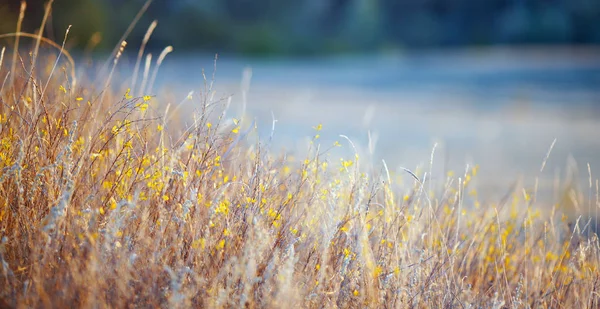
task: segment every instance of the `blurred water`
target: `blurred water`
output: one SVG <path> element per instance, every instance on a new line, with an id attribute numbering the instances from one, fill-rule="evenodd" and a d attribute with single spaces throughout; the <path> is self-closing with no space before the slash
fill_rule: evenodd
<path id="1" fill-rule="evenodd" d="M 445 51 L 402 55 L 345 57 L 313 59 L 242 59 L 222 56 L 217 65 L 217 79 L 229 82 L 239 80 L 242 71 L 246 66 L 254 70 L 253 84 L 286 87 L 292 85 L 305 88 L 347 88 L 380 94 L 395 94 L 403 93 L 435 96 L 448 92 L 478 96 L 493 101 L 476 104 L 481 107 L 492 107 L 490 103 L 499 102 L 526 93 L 533 96 L 532 102 L 557 103 L 595 104 L 600 95 L 600 50 L 554 50 L 550 53 L 533 49 L 526 50 L 491 49 L 480 51 Z M 169 60 L 171 72 L 162 76 L 164 80 L 171 80 L 174 75 L 190 84 L 196 83 L 200 77 L 199 69 L 204 68 L 211 73 L 213 66 L 213 57 L 193 55 L 183 55 Z"/>
<path id="2" fill-rule="evenodd" d="M 277 120 L 274 146 L 300 152 L 306 148 L 306 139 L 314 133 L 311 128 L 318 123 L 324 123 L 321 142 L 326 145 L 340 139 L 339 134 L 347 135 L 358 145 L 364 158 L 379 165 L 382 158 L 393 168 L 399 166 L 428 169 L 431 151 L 434 143 L 438 144 L 434 161 L 434 176 L 442 177 L 447 170 L 463 171 L 466 164 L 481 164 L 481 185 L 489 192 L 503 192 L 522 174 L 524 183 L 531 186 L 535 177 L 540 176 L 542 187 L 551 188 L 555 177 L 566 178 L 567 160 L 577 161 L 581 183 L 587 187 L 587 163 L 591 164 L 593 179 L 600 173 L 600 49 L 553 49 L 526 49 L 515 50 L 501 49 L 432 52 L 416 54 L 305 59 L 245 59 L 223 56 L 217 61 L 215 88 L 219 96 L 233 95 L 231 116 L 241 112 L 242 100 L 240 82 L 245 68 L 252 68 L 251 86 L 247 96 L 247 113 L 257 120 L 261 134 L 268 136 L 273 112 Z M 205 55 L 178 55 L 166 59 L 154 89 L 167 89 L 184 97 L 191 90 L 199 90 L 203 84 L 201 71 L 204 67 L 209 80 L 213 70 L 213 58 Z M 540 174 L 540 165 L 555 137 L 557 141 L 544 172 Z M 369 136 L 377 141 L 370 155 Z"/>

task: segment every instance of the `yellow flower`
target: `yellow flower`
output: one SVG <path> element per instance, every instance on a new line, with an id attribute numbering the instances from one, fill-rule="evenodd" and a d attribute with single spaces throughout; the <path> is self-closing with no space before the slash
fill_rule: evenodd
<path id="1" fill-rule="evenodd" d="M 129 88 L 128 88 L 125 94 L 125 99 L 126 99 L 128 100 L 132 98 L 132 96 L 130 94 L 131 89 Z"/>
<path id="2" fill-rule="evenodd" d="M 382 267 L 378 266 L 376 266 L 373 272 L 374 277 L 378 277 L 383 272 Z"/>
<path id="3" fill-rule="evenodd" d="M 206 242 L 204 238 L 200 238 L 192 242 L 192 248 L 195 249 L 199 248 L 204 249 L 205 247 L 205 242 Z"/>
<path id="4" fill-rule="evenodd" d="M 102 184 L 102 187 L 105 189 L 111 189 L 112 187 L 112 182 L 108 181 L 104 181 Z"/>
<path id="5" fill-rule="evenodd" d="M 341 162 L 342 168 L 341 166 L 340 171 L 343 171 L 353 165 L 353 161 L 351 160 L 341 160 Z"/>
<path id="6" fill-rule="evenodd" d="M 114 135 L 116 135 L 121 132 L 121 128 L 116 125 L 112 127 L 111 132 Z"/>

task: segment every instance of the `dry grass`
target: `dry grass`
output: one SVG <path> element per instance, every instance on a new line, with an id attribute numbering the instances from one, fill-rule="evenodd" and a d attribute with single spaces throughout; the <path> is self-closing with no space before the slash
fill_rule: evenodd
<path id="1" fill-rule="evenodd" d="M 540 212 L 533 196 L 515 187 L 502 202 L 482 202 L 473 186 L 478 167 L 468 168 L 463 175 L 446 175 L 444 189 L 431 191 L 425 175 L 420 175 L 425 185 L 408 173 L 390 174 L 385 166 L 363 169 L 360 158 L 333 158 L 319 146 L 319 125 L 306 159 L 271 153 L 265 142 L 248 143 L 245 134 L 254 130 L 250 124 L 227 118 L 222 103 L 212 99 L 210 82 L 193 101 L 198 105 L 193 125 L 184 129 L 171 119 L 157 98 L 132 96 L 136 91 L 110 87 L 110 77 L 98 83 L 80 79 L 75 85 L 70 63 L 52 56 L 19 58 L 11 73 L 8 52 L 0 69 L 0 110 L 0 262 L 0 299 L 5 307 L 250 307 L 493 308 L 599 308 L 599 245 L 596 235 L 588 233 L 591 225 L 582 220 L 575 227 Z M 587 205 L 584 200 L 575 196 L 569 201 Z"/>

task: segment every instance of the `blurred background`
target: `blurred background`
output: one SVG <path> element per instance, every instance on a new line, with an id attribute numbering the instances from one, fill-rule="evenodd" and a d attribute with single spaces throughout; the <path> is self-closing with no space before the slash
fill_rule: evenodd
<path id="1" fill-rule="evenodd" d="M 140 41 L 146 31 L 145 26 L 157 18 L 160 23 L 149 46 L 160 49 L 167 45 L 175 45 L 178 49 L 201 50 L 211 52 L 258 55 L 316 55 L 352 52 L 381 52 L 407 49 L 497 45 L 502 44 L 600 44 L 600 2 L 595 0 L 488 0 L 484 1 L 462 0 L 302 0 L 154 0 L 129 39 Z M 48 35 L 61 37 L 67 25 L 73 24 L 71 43 L 83 47 L 94 32 L 100 32 L 104 38 L 98 47 L 106 49 L 112 48 L 145 1 L 139 0 L 55 0 L 52 18 L 49 22 Z M 20 0 L 4 0 L 0 6 L 0 30 L 7 33 L 14 30 L 20 5 Z M 24 29 L 30 31 L 38 27 L 43 14 L 44 0 L 29 0 Z"/>
<path id="2" fill-rule="evenodd" d="M 588 186 L 588 162 L 593 176 L 600 174 L 600 20 L 600 0 L 362 0 L 154 0 L 127 39 L 130 59 L 122 62 L 122 72 L 130 72 L 144 34 L 153 20 L 159 21 L 145 52 L 157 55 L 170 44 L 174 49 L 161 66 L 154 90 L 171 92 L 184 98 L 191 89 L 198 91 L 203 85 L 202 68 L 211 75 L 215 54 L 219 54 L 216 76 L 217 97 L 232 96 L 233 113 L 245 111 L 256 120 L 262 133 L 269 135 L 273 114 L 277 120 L 275 146 L 301 152 L 314 132 L 312 126 L 323 122 L 322 144 L 333 143 L 343 134 L 351 138 L 365 157 L 376 165 L 384 157 L 391 168 L 402 166 L 423 171 L 428 169 L 432 147 L 437 143 L 434 173 L 442 177 L 448 170 L 463 171 L 466 164 L 481 166 L 482 186 L 490 192 L 503 193 L 517 178 L 532 186 L 535 177 L 540 177 L 542 187 L 557 187 L 556 180 L 580 179 L 581 186 Z M 46 26 L 46 36 L 61 42 L 67 25 L 73 25 L 68 42 L 69 49 L 76 53 L 94 45 L 95 56 L 106 59 L 145 1 L 141 0 L 56 0 Z M 3 0 L 0 4 L 0 33 L 14 32 L 21 1 Z M 45 1 L 29 0 L 22 30 L 32 32 L 40 26 Z M 545 170 L 540 172 L 541 163 L 555 138 L 556 143 Z"/>

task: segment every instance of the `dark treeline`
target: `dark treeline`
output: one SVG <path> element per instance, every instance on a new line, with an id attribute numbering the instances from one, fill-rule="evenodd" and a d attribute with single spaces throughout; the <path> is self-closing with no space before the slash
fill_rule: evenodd
<path id="1" fill-rule="evenodd" d="M 155 0 L 130 37 L 130 41 L 140 41 L 152 20 L 158 19 L 159 24 L 150 43 L 150 49 L 173 45 L 178 49 L 204 50 L 210 52 L 230 52 L 260 54 L 311 54 L 410 48 L 510 44 L 600 44 L 600 1 L 596 0 L 301 0 Z M 52 16 L 47 25 L 47 36 L 61 39 L 68 24 L 73 24 L 71 43 L 83 47 L 94 32 L 101 32 L 103 39 L 98 48 L 109 48 L 114 46 L 143 3 L 143 0 L 55 0 Z M 20 4 L 19 0 L 4 0 L 0 5 L 0 32 L 14 32 Z M 43 15 L 44 0 L 29 0 L 24 30 L 31 31 L 38 27 Z"/>

